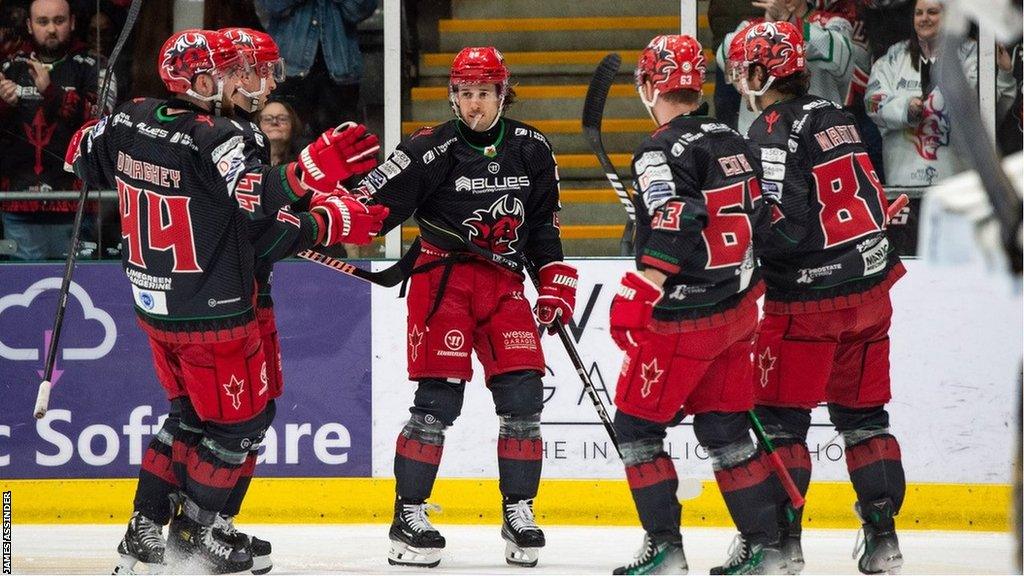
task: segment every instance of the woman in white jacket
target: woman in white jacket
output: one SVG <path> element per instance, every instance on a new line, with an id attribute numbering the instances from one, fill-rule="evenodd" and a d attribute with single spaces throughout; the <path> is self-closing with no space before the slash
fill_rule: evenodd
<path id="1" fill-rule="evenodd" d="M 963 163 L 951 148 L 949 114 L 941 93 L 932 80 L 932 65 L 936 57 L 943 15 L 943 4 L 933 0 L 917 0 L 914 13 L 914 35 L 909 39 L 894 45 L 873 65 L 865 97 L 867 111 L 882 133 L 886 186 L 929 186 L 964 169 Z M 978 75 L 977 42 L 967 39 L 959 46 L 959 57 L 964 67 L 968 81 L 976 88 Z M 996 78 L 1001 103 L 1013 97 L 1014 81 L 1013 76 L 1001 68 Z"/>

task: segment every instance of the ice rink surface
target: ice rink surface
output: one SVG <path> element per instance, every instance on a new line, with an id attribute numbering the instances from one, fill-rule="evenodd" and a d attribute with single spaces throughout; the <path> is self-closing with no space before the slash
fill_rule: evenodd
<path id="1" fill-rule="evenodd" d="M 436 522 L 449 543 L 440 566 L 433 570 L 391 567 L 387 563 L 387 525 L 238 525 L 242 529 L 271 541 L 274 547 L 274 574 L 376 574 L 426 572 L 433 574 L 610 574 L 613 568 L 630 561 L 643 536 L 639 528 L 617 528 L 545 526 L 548 546 L 542 551 L 537 569 L 513 568 L 505 564 L 498 525 L 456 526 L 446 525 Z M 123 525 L 15 525 L 13 531 L 13 574 L 109 574 L 117 560 L 115 548 L 125 530 Z M 899 538 L 905 559 L 904 574 L 992 574 L 1013 573 L 1013 542 L 1008 533 L 902 531 Z M 807 564 L 804 574 L 857 574 L 856 561 L 850 558 L 855 540 L 855 530 L 805 530 L 803 542 Z M 703 574 L 724 560 L 734 533 L 727 529 L 684 529 L 684 543 L 691 574 Z"/>

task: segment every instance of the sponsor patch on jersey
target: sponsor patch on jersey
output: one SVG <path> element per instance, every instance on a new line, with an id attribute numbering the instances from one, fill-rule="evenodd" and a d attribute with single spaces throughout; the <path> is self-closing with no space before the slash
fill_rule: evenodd
<path id="1" fill-rule="evenodd" d="M 684 301 L 688 295 L 703 294 L 707 292 L 707 285 L 693 285 L 679 284 L 670 289 L 672 291 L 665 291 L 669 299 Z"/>
<path id="2" fill-rule="evenodd" d="M 700 129 L 705 132 L 709 133 L 730 132 L 733 130 L 727 125 L 722 123 L 704 123 L 706 124 L 701 124 Z"/>
<path id="3" fill-rule="evenodd" d="M 674 182 L 658 181 L 653 183 L 645 189 L 642 189 L 642 195 L 644 202 L 648 209 L 649 213 L 653 213 L 669 200 L 675 196 L 675 191 Z"/>
<path id="4" fill-rule="evenodd" d="M 411 160 L 407 154 L 400 150 L 395 150 L 391 157 L 391 161 L 392 160 L 403 170 L 409 166 L 411 162 Z"/>
<path id="5" fill-rule="evenodd" d="M 884 235 L 879 238 L 864 242 L 858 244 L 857 248 L 861 253 L 864 265 L 864 275 L 867 276 L 882 272 L 885 268 L 888 262 L 889 246 L 888 240 Z"/>
<path id="6" fill-rule="evenodd" d="M 436 158 L 436 154 L 433 149 L 431 149 L 424 153 L 423 157 L 422 157 L 424 164 L 429 164 Z"/>
<path id="7" fill-rule="evenodd" d="M 240 174 L 244 165 L 244 143 L 243 136 L 234 136 L 216 147 L 210 155 L 219 173 L 228 185 L 229 194 L 233 194 L 238 177 Z"/>
<path id="8" fill-rule="evenodd" d="M 793 138 L 790 138 L 788 142 L 788 148 L 791 153 L 796 153 L 799 145 L 797 139 Z"/>
<path id="9" fill-rule="evenodd" d="M 391 160 L 389 159 L 379 166 L 379 170 L 389 179 L 396 177 L 401 171 L 401 168 Z"/>
<path id="10" fill-rule="evenodd" d="M 812 284 L 816 279 L 830 276 L 835 272 L 842 270 L 842 264 L 836 263 L 814 268 L 806 268 L 798 270 L 798 277 L 795 283 L 806 284 Z"/>
<path id="11" fill-rule="evenodd" d="M 534 332 L 525 330 L 510 330 L 502 332 L 503 346 L 505 350 L 528 350 L 533 351 L 537 349 L 536 337 Z"/>
<path id="12" fill-rule="evenodd" d="M 377 189 L 381 187 L 386 183 L 388 178 L 376 168 L 368 173 L 366 177 L 365 181 Z"/>
<path id="13" fill-rule="evenodd" d="M 822 99 L 817 99 L 819 100 L 814 100 L 804 105 L 802 109 L 806 111 L 833 106 L 832 102 Z"/>
<path id="14" fill-rule="evenodd" d="M 763 162 L 786 163 L 787 153 L 785 150 L 776 148 L 763 148 L 761 152 L 761 157 Z"/>
<path id="15" fill-rule="evenodd" d="M 519 127 L 517 127 L 514 132 L 515 137 L 516 136 L 528 136 L 529 132 L 530 131 L 525 128 Z"/>
<path id="16" fill-rule="evenodd" d="M 783 182 L 761 181 L 761 188 L 763 196 L 777 202 L 781 201 L 783 186 Z"/>
<path id="17" fill-rule="evenodd" d="M 764 172 L 763 177 L 765 180 L 784 181 L 786 173 L 786 168 L 785 164 L 770 162 L 762 162 Z"/>
<path id="18" fill-rule="evenodd" d="M 166 292 L 162 291 L 144 289 L 132 284 L 131 286 L 134 300 L 136 305 L 148 314 L 164 315 L 168 315 L 167 298 Z"/>
<path id="19" fill-rule="evenodd" d="M 644 173 L 650 166 L 663 165 L 667 163 L 667 159 L 663 151 L 649 151 L 644 153 L 635 161 L 634 166 L 635 171 L 638 175 Z"/>

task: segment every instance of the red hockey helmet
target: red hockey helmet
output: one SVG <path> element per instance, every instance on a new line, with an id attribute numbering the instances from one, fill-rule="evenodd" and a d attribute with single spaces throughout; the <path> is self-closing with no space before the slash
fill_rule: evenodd
<path id="1" fill-rule="evenodd" d="M 743 32 L 744 44 L 744 54 L 743 59 L 746 65 L 758 64 L 764 66 L 770 79 L 784 78 L 805 70 L 804 43 L 802 34 L 796 26 L 787 22 L 762 22 L 748 28 Z"/>
<path id="2" fill-rule="evenodd" d="M 764 18 L 755 18 L 747 21 L 747 25 L 733 35 L 727 48 L 726 55 L 726 69 L 730 82 L 734 84 L 739 80 L 740 73 L 745 67 L 745 35 L 752 27 L 764 21 Z"/>
<path id="3" fill-rule="evenodd" d="M 189 29 L 174 34 L 161 46 L 158 65 L 160 76 L 168 90 L 174 93 L 192 93 L 192 81 L 200 74 L 208 74 L 221 78 L 243 67 L 244 63 L 239 53 L 230 40 L 218 32 L 209 30 Z"/>
<path id="4" fill-rule="evenodd" d="M 498 84 L 503 94 L 507 88 L 510 73 L 504 62 L 502 54 L 495 47 L 467 47 L 460 51 L 453 61 L 450 71 L 450 85 L 455 86 L 461 84 L 482 84 L 491 83 Z"/>
<path id="5" fill-rule="evenodd" d="M 705 61 L 700 43 L 695 39 L 686 35 L 658 35 L 642 50 L 635 72 L 635 81 L 638 88 L 650 80 L 658 94 L 684 89 L 701 92 L 706 73 Z"/>
<path id="6" fill-rule="evenodd" d="M 235 46 L 245 60 L 247 65 L 256 70 L 262 77 L 272 77 L 279 82 L 285 80 L 284 62 L 280 55 L 278 46 L 271 36 L 267 33 L 247 28 L 236 27 L 232 28 L 225 28 L 218 31 L 229 39 Z"/>

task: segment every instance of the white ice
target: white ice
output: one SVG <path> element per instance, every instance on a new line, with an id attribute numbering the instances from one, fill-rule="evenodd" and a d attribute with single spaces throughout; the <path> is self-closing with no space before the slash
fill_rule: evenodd
<path id="1" fill-rule="evenodd" d="M 504 544 L 495 525 L 454 526 L 436 522 L 449 542 L 440 566 L 429 574 L 610 574 L 612 569 L 630 560 L 643 537 L 639 528 L 545 526 L 548 545 L 541 553 L 539 566 L 533 570 L 509 567 L 504 560 Z M 397 574 L 428 571 L 387 565 L 387 525 L 242 525 L 238 527 L 273 542 L 274 574 L 338 573 L 343 574 Z M 124 525 L 15 525 L 13 531 L 13 573 L 109 574 L 117 560 L 115 548 L 123 533 Z M 899 533 L 905 561 L 904 574 L 994 574 L 1014 572 L 1012 539 L 1008 533 L 905 531 Z M 803 540 L 807 563 L 805 574 L 857 574 L 856 563 L 851 557 L 856 532 L 852 530 L 805 530 Z M 691 574 L 702 574 L 725 559 L 733 534 L 727 529 L 684 529 L 684 543 Z"/>

